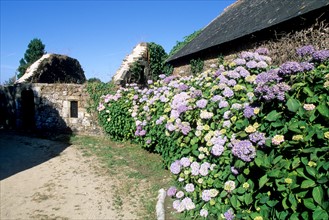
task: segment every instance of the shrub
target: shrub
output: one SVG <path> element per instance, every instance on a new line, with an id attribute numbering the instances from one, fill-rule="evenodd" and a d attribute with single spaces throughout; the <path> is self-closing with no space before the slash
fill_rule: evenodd
<path id="1" fill-rule="evenodd" d="M 181 49 L 187 44 L 190 42 L 201 33 L 201 30 L 197 30 L 199 31 L 195 31 L 191 34 L 187 36 L 185 36 L 183 41 L 177 41 L 175 46 L 173 47 L 169 53 L 169 57 L 173 55 Z"/>
<path id="2" fill-rule="evenodd" d="M 204 61 L 199 58 L 200 59 L 192 59 L 190 62 L 191 69 L 191 73 L 194 75 L 198 73 L 202 72 L 204 65 Z"/>
<path id="3" fill-rule="evenodd" d="M 184 212 L 188 218 L 206 217 L 210 219 L 311 219 L 328 218 L 329 202 L 329 164 L 328 160 L 329 140 L 329 50 L 313 51 L 304 46 L 298 50 L 305 62 L 286 62 L 277 68 L 269 66 L 271 58 L 266 55 L 268 51 L 262 47 L 255 52 L 243 52 L 231 63 L 225 66 L 221 65 L 217 71 L 206 71 L 195 76 L 178 77 L 160 75 L 161 80 L 150 82 L 149 88 L 140 89 L 134 83 L 125 88 L 120 88 L 115 95 L 104 96 L 98 108 L 105 130 L 117 139 L 132 139 L 151 151 L 159 152 L 163 157 L 166 164 L 177 181 L 177 185 L 168 189 L 168 195 L 174 197 L 173 207 L 179 212 Z"/>

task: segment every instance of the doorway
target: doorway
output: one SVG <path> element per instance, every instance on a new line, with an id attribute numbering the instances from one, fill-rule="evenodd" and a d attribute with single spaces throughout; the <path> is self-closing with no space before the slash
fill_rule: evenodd
<path id="1" fill-rule="evenodd" d="M 34 94 L 32 90 L 23 90 L 21 94 L 21 108 L 22 124 L 22 128 L 30 130 L 35 128 L 35 109 L 34 98 Z"/>

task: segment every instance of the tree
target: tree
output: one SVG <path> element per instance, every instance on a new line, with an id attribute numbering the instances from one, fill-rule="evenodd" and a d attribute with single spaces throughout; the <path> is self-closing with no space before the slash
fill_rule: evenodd
<path id="1" fill-rule="evenodd" d="M 25 53 L 23 58 L 20 60 L 20 64 L 17 70 L 18 70 L 19 74 L 18 72 L 17 78 L 19 78 L 23 76 L 26 71 L 28 67 L 45 54 L 45 46 L 40 39 L 34 38 L 33 41 L 32 39 L 28 45 L 28 48 Z"/>

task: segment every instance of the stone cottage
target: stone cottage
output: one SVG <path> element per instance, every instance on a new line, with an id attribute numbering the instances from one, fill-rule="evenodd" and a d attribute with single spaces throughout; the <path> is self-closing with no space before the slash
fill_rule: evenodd
<path id="1" fill-rule="evenodd" d="M 0 87 L 0 109 L 1 113 L 0 128 L 11 128 L 27 130 L 36 130 L 66 133 L 97 134 L 101 132 L 97 122 L 97 117 L 87 111 L 89 103 L 89 95 L 85 84 L 86 79 L 83 71 L 78 61 L 67 56 L 54 54 L 45 54 L 28 68 L 25 74 L 12 86 L 5 86 Z"/>
<path id="2" fill-rule="evenodd" d="M 203 60 L 206 68 L 218 63 L 218 57 L 222 56 L 226 59 L 230 59 L 232 55 L 245 50 L 253 50 L 259 47 L 267 47 L 271 52 L 271 56 L 275 64 L 280 64 L 281 61 L 293 58 L 296 47 L 312 44 L 318 48 L 325 49 L 329 49 L 329 0 L 238 0 L 229 7 L 202 30 L 200 34 L 184 47 L 170 57 L 166 62 L 174 66 L 174 74 L 189 74 L 190 70 L 189 62 L 193 59 L 199 59 Z"/>

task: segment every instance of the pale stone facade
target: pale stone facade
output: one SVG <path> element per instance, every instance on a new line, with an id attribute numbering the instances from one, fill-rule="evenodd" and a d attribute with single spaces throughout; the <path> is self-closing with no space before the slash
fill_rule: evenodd
<path id="1" fill-rule="evenodd" d="M 12 121 L 17 129 L 28 129 L 45 130 L 61 132 L 71 132 L 81 134 L 102 134 L 102 129 L 99 127 L 96 113 L 91 113 L 87 111 L 90 99 L 86 88 L 86 84 L 55 84 L 36 83 L 32 84 L 19 84 L 12 87 L 1 87 L 1 93 L 5 94 L 6 100 L 7 115 L 8 121 Z"/>

